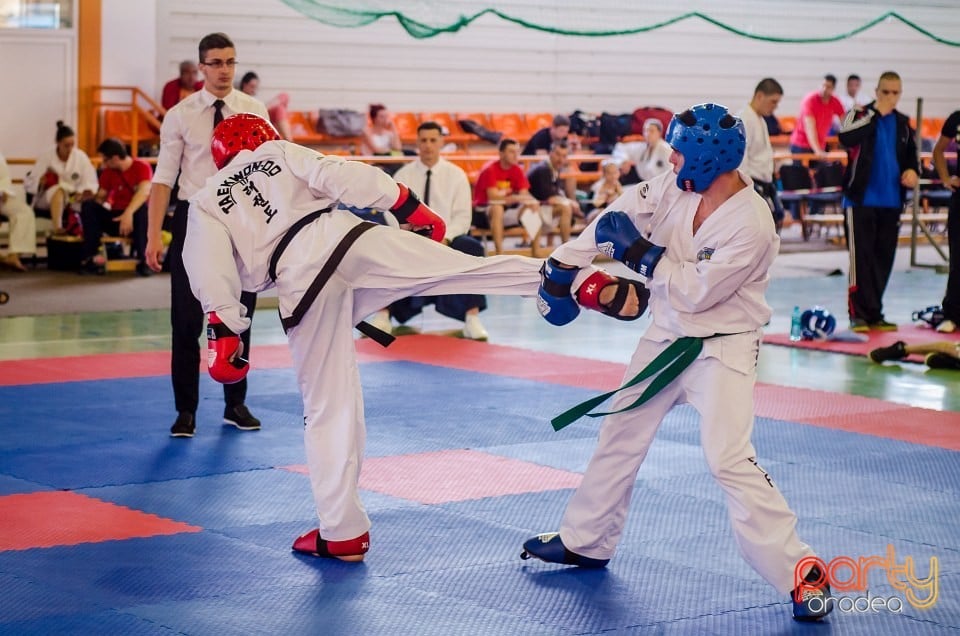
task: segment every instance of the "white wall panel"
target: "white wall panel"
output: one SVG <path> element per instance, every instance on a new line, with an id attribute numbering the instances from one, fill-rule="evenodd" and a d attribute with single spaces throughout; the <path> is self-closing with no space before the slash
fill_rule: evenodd
<path id="1" fill-rule="evenodd" d="M 261 97 L 268 98 L 280 91 L 289 92 L 293 110 L 333 107 L 364 109 L 369 102 L 384 102 L 394 110 L 503 111 L 629 111 L 640 105 L 661 105 L 674 110 L 698 101 L 715 100 L 738 108 L 748 100 L 758 79 L 775 76 L 786 88 L 780 114 L 795 113 L 804 94 L 818 87 L 822 75 L 830 71 L 842 79 L 852 71 L 860 74 L 871 91 L 881 71 L 894 68 L 904 77 L 903 110 L 913 113 L 917 96 L 925 96 L 925 115 L 942 117 L 960 106 L 960 98 L 951 79 L 957 77 L 959 48 L 939 44 L 900 23 L 888 21 L 845 41 L 817 44 L 783 44 L 747 39 L 695 18 L 647 33 L 608 37 L 569 37 L 526 29 L 487 14 L 459 32 L 421 40 L 410 37 L 392 17 L 357 29 L 333 28 L 304 17 L 278 0 L 167 0 L 157 5 L 158 82 L 153 90 L 176 73 L 176 66 L 184 56 L 194 57 L 197 40 L 209 31 L 222 30 L 236 40 L 242 72 L 253 69 L 261 76 Z M 742 1 L 717 3 L 706 14 L 754 32 L 790 37 L 833 34 L 885 12 L 889 7 L 858 3 Z M 597 27 L 599 13 L 608 29 L 639 25 L 678 14 L 705 3 L 680 2 L 659 4 L 642 19 L 623 22 L 614 17 L 636 4 L 609 0 L 557 3 L 516 0 L 516 12 L 543 22 L 560 19 Z M 897 7 L 905 17 L 943 29 L 944 36 L 960 33 L 960 5 L 934 6 Z M 444 9 L 469 15 L 486 4 L 449 0 Z M 423 10 L 424 3 L 397 2 L 395 6 Z"/>
<path id="2" fill-rule="evenodd" d="M 154 95 L 155 60 L 157 56 L 155 20 L 157 9 L 157 0 L 102 0 L 102 22 L 101 81 L 103 85 L 122 86 L 138 86 L 150 95 Z"/>
<path id="3" fill-rule="evenodd" d="M 364 109 L 369 102 L 382 101 L 395 110 L 504 111 L 628 111 L 640 105 L 661 105 L 674 110 L 702 100 L 716 100 L 739 109 L 761 77 L 775 76 L 787 90 L 779 113 L 794 114 L 803 95 L 817 87 L 823 73 L 860 73 L 869 89 L 880 72 L 892 67 L 904 76 L 903 110 L 912 114 L 917 96 L 925 97 L 925 115 L 943 117 L 960 106 L 958 48 L 940 44 L 893 20 L 835 44 L 782 44 L 746 39 L 694 18 L 648 33 L 601 38 L 571 37 L 529 30 L 487 14 L 459 32 L 422 40 L 413 39 L 391 17 L 358 29 L 333 28 L 306 18 L 278 0 L 103 0 L 103 82 L 138 85 L 156 98 L 183 58 L 195 59 L 198 39 L 211 31 L 226 31 L 237 43 L 242 72 L 253 68 L 261 75 L 261 96 L 267 99 L 279 91 L 289 92 L 294 110 L 330 107 Z M 642 25 L 695 9 L 747 31 L 787 37 L 836 34 L 892 9 L 946 38 L 960 40 L 960 1 L 903 2 L 895 6 L 855 0 L 729 0 L 713 3 L 692 0 L 652 3 L 623 0 L 513 0 L 496 6 L 533 21 L 615 29 Z M 0 31 L 0 80 L 5 85 L 25 88 L 6 92 L 0 112 L 0 146 L 8 156 L 35 155 L 39 144 L 51 137 L 55 119 L 76 119 L 76 69 L 74 32 L 50 33 Z M 488 4 L 470 0 L 396 1 L 398 9 L 470 15 Z"/>
<path id="4" fill-rule="evenodd" d="M 32 158 L 55 143 L 56 121 L 62 120 L 76 130 L 76 92 L 77 79 L 74 34 L 73 30 L 61 31 L 5 30 L 0 37 L 0 85 L 5 87 L 0 105 L 0 150 L 8 158 Z M 21 170 L 10 168 L 15 177 L 22 177 Z"/>

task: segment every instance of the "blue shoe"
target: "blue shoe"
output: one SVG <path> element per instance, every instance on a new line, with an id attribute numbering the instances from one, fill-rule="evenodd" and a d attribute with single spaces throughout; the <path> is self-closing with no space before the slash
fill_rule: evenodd
<path id="1" fill-rule="evenodd" d="M 558 533 L 544 533 L 530 539 L 525 542 L 523 546 L 524 550 L 521 554 L 521 559 L 526 560 L 533 557 L 549 563 L 557 563 L 593 569 L 603 568 L 609 563 L 609 559 L 595 559 L 579 555 L 568 550 L 564 545 Z"/>
<path id="2" fill-rule="evenodd" d="M 804 587 L 799 602 L 797 591 L 792 592 L 790 596 L 793 608 L 793 618 L 798 621 L 818 621 L 831 612 L 834 604 L 831 600 L 830 586 L 825 582 L 819 568 L 815 565 L 804 578 L 812 585 Z"/>

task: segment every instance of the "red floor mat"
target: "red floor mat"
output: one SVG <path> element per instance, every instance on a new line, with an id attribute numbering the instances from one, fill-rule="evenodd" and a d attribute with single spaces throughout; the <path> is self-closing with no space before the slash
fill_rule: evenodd
<path id="1" fill-rule="evenodd" d="M 763 341 L 767 344 L 840 353 L 859 356 L 865 355 L 871 350 L 879 347 L 888 346 L 902 340 L 908 344 L 915 344 L 947 340 L 960 342 L 960 332 L 949 334 L 941 334 L 927 326 L 907 325 L 901 325 L 898 331 L 890 332 L 868 332 L 869 341 L 861 343 L 857 342 L 823 341 L 791 341 L 788 334 L 766 334 Z M 917 362 L 922 362 L 922 356 L 912 356 L 907 360 Z"/>
<path id="2" fill-rule="evenodd" d="M 201 528 L 121 506 L 73 492 L 62 491 L 40 492 L 0 496 L 0 518 L 4 519 L 0 527 L 0 551 L 50 547 L 115 540 L 202 531 Z"/>

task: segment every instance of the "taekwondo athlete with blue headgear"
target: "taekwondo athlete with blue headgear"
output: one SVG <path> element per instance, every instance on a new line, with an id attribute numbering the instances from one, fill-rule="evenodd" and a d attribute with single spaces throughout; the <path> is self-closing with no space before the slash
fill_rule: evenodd
<path id="1" fill-rule="evenodd" d="M 600 253 L 620 261 L 645 278 L 652 323 L 642 336 L 627 371 L 625 385 L 617 392 L 603 421 L 596 450 L 556 532 L 536 536 L 525 543 L 523 557 L 589 568 L 603 567 L 612 559 L 623 532 L 636 476 L 662 420 L 676 404 L 691 404 L 701 416 L 701 441 L 710 471 L 725 493 L 733 532 L 744 559 L 785 597 L 789 592 L 797 620 L 817 620 L 833 609 L 826 599 L 830 589 L 820 569 L 803 564 L 815 554 L 796 534 L 797 519 L 765 470 L 759 465 L 750 439 L 754 420 L 753 394 L 762 329 L 772 314 L 764 296 L 769 280 L 768 270 L 778 252 L 779 240 L 767 204 L 753 189 L 751 180 L 738 170 L 745 150 L 744 125 L 721 105 L 702 103 L 674 116 L 667 133 L 673 170 L 627 189 L 580 236 L 554 250 L 543 271 L 544 281 L 538 300 L 545 318 L 555 325 L 577 317 L 570 304 L 580 300 L 580 283 L 594 274 L 585 270 Z M 568 281 L 574 296 L 558 297 L 557 285 Z M 573 419 L 559 421 L 572 410 L 552 421 L 557 430 Z M 649 509 L 639 516 L 657 514 L 663 512 Z"/>

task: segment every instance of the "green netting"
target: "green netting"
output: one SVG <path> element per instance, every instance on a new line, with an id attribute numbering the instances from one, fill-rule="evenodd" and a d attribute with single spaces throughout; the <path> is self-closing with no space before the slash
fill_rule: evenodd
<path id="1" fill-rule="evenodd" d="M 749 17 L 719 19 L 700 11 L 678 12 L 676 6 L 665 9 L 653 9 L 643 3 L 623 3 L 611 13 L 609 4 L 605 7 L 591 6 L 586 2 L 557 2 L 545 5 L 525 5 L 487 2 L 488 7 L 464 14 L 465 2 L 423 0 L 416 2 L 365 0 L 328 1 L 308 0 L 281 0 L 287 5 L 305 16 L 331 26 L 347 28 L 361 27 L 382 19 L 394 19 L 414 38 L 423 39 L 461 30 L 480 18 L 491 16 L 530 29 L 565 36 L 596 37 L 627 35 L 648 32 L 689 20 L 702 21 L 742 37 L 774 43 L 827 43 L 851 38 L 884 22 L 898 22 L 932 40 L 950 46 L 960 46 L 960 39 L 950 39 L 937 34 L 895 11 L 886 11 L 872 18 L 863 18 L 863 11 L 854 11 L 854 16 L 825 15 L 821 25 L 827 23 L 843 31 L 798 37 L 776 34 L 769 25 L 766 32 L 761 32 L 749 24 Z M 784 16 L 785 31 L 791 29 L 790 20 Z M 935 16 L 925 21 L 936 21 Z M 735 20 L 746 24 L 736 25 Z M 500 4 L 502 8 L 488 5 Z"/>

